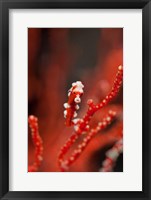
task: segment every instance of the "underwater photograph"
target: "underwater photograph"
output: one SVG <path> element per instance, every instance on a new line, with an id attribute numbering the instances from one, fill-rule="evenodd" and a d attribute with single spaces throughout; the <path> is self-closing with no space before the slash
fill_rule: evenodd
<path id="1" fill-rule="evenodd" d="M 28 125 L 28 172 L 119 172 L 123 172 L 123 77 L 123 28 L 28 28 L 28 117 L 27 121 Z"/>

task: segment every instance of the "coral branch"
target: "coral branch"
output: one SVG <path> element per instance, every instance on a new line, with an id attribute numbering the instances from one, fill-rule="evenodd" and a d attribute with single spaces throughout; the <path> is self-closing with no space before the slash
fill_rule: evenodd
<path id="1" fill-rule="evenodd" d="M 31 132 L 32 140 L 34 144 L 35 148 L 35 160 L 33 164 L 29 166 L 28 167 L 28 172 L 36 172 L 41 164 L 41 163 L 43 159 L 43 143 L 41 138 L 39 134 L 38 125 L 38 120 L 35 116 L 31 115 L 32 116 L 29 116 L 28 120 L 30 128 L 31 128 Z"/>
<path id="2" fill-rule="evenodd" d="M 113 169 L 115 165 L 118 158 L 123 151 L 123 138 L 120 139 L 120 140 L 116 142 L 114 146 L 109 150 L 106 153 L 106 157 L 102 164 L 102 166 L 100 170 L 98 171 L 103 172 L 111 172 Z"/>
<path id="3" fill-rule="evenodd" d="M 73 154 L 67 159 L 65 160 L 63 159 L 65 155 L 69 150 L 73 143 L 77 140 L 79 136 L 76 132 L 70 137 L 62 148 L 59 155 L 58 159 L 58 163 L 61 171 L 66 171 L 71 164 L 76 161 L 76 160 L 81 154 L 93 137 L 100 131 L 104 129 L 112 122 L 116 115 L 116 112 L 110 110 L 107 115 L 107 116 L 103 118 L 101 122 L 99 122 L 97 126 L 90 131 L 83 140 L 81 144 L 79 144 L 77 149 L 75 149 Z"/>
<path id="4" fill-rule="evenodd" d="M 81 135 L 83 132 L 87 131 L 89 127 L 88 128 L 88 124 L 90 120 L 96 111 L 100 110 L 101 109 L 112 101 L 116 96 L 117 95 L 120 88 L 122 84 L 123 76 L 123 68 L 124 67 L 120 66 L 118 67 L 118 71 L 116 75 L 116 79 L 115 80 L 112 88 L 110 93 L 98 104 L 95 105 L 92 99 L 89 99 L 87 103 L 89 107 L 86 114 L 81 121 L 80 119 L 76 125 L 76 129 L 75 131 L 79 134 Z"/>
<path id="5" fill-rule="evenodd" d="M 99 122 L 97 126 L 93 129 L 90 130 L 89 122 L 94 114 L 96 112 L 104 107 L 112 101 L 116 96 L 117 95 L 122 84 L 123 76 L 123 67 L 119 66 L 113 86 L 109 94 L 99 103 L 95 105 L 92 99 L 87 100 L 88 107 L 89 106 L 87 111 L 85 115 L 82 119 L 76 118 L 78 119 L 72 119 L 77 116 L 76 110 L 80 108 L 77 104 L 81 102 L 81 98 L 80 98 L 83 94 L 83 84 L 79 81 L 73 83 L 71 89 L 69 90 L 68 97 L 69 97 L 68 102 L 64 104 L 65 109 L 64 114 L 65 119 L 66 117 L 66 126 L 70 126 L 74 125 L 74 131 L 73 135 L 69 138 L 65 144 L 61 149 L 58 159 L 58 163 L 61 171 L 66 171 L 71 164 L 80 156 L 82 152 L 95 134 L 99 131 L 103 129 L 108 125 L 109 125 L 116 113 L 112 111 L 109 111 L 108 116 L 104 118 L 103 118 L 102 122 Z M 83 140 L 83 141 L 74 152 L 67 160 L 64 160 L 64 157 L 70 148 L 80 135 L 85 134 L 83 133 L 87 133 L 87 135 Z"/>

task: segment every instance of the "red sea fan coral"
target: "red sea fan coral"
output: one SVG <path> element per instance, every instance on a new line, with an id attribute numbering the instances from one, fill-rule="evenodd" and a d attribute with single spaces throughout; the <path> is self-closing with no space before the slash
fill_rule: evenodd
<path id="1" fill-rule="evenodd" d="M 67 128 L 63 116 L 63 106 L 64 102 L 68 102 L 66 95 L 71 83 L 81 80 L 84 86 L 84 94 L 79 94 L 82 101 L 80 105 L 80 109 L 78 109 L 79 103 L 75 108 L 74 112 L 70 112 L 71 116 L 77 112 L 79 118 L 83 118 L 87 110 L 86 99 L 92 98 L 95 105 L 102 101 L 109 93 L 113 85 L 117 70 L 117 66 L 122 65 L 123 55 L 123 32 L 121 28 L 114 28 L 110 29 L 106 28 L 99 29 L 63 28 L 49 28 L 45 29 L 37 28 L 28 28 L 28 59 L 28 111 L 29 115 L 38 116 L 39 132 L 43 142 L 43 160 L 36 171 L 43 172 L 56 172 L 61 170 L 58 166 L 58 155 L 62 147 L 72 134 L 72 128 L 79 128 L 73 124 L 72 117 L 67 119 L 69 119 Z M 105 129 L 94 135 L 84 150 L 76 160 L 69 166 L 68 171 L 73 172 L 98 171 L 102 166 L 103 160 L 106 160 L 106 152 L 114 146 L 121 137 L 123 126 L 122 86 L 120 90 L 112 101 L 108 103 L 94 114 L 89 123 L 90 128 L 85 126 L 85 128 L 90 130 L 97 126 L 98 122 L 107 116 L 110 110 L 116 113 L 116 115 L 110 124 Z M 32 139 L 30 130 L 29 128 L 28 147 L 28 163 L 31 167 L 35 160 L 35 146 Z M 71 147 L 63 159 L 64 160 L 69 158 L 82 142 L 84 138 L 88 136 L 85 129 L 85 134 L 81 134 Z M 116 165 L 113 170 L 116 171 L 122 171 L 122 153 L 117 160 Z"/>
<path id="2" fill-rule="evenodd" d="M 59 166 L 61 171 L 66 171 L 69 167 L 81 154 L 84 150 L 88 144 L 98 132 L 106 128 L 112 122 L 116 115 L 116 111 L 109 110 L 107 115 L 98 123 L 96 127 L 90 129 L 89 122 L 94 114 L 108 104 L 112 100 L 116 97 L 122 84 L 123 74 L 123 67 L 119 66 L 113 86 L 110 93 L 102 100 L 99 104 L 95 105 L 92 99 L 89 99 L 87 103 L 89 107 L 87 112 L 85 116 L 81 119 L 74 119 L 77 115 L 76 110 L 80 109 L 78 105 L 81 101 L 81 95 L 83 95 L 83 84 L 79 81 L 73 83 L 71 88 L 68 92 L 68 103 L 65 103 L 64 106 L 66 110 L 64 112 L 64 116 L 66 119 L 66 126 L 74 126 L 74 132 L 61 149 L 58 159 Z M 29 123 L 31 130 L 32 138 L 35 145 L 35 161 L 33 165 L 29 167 L 28 172 L 37 171 L 41 163 L 43 150 L 42 142 L 41 138 L 39 134 L 38 127 L 37 118 L 33 116 L 29 116 Z M 104 172 L 111 171 L 115 163 L 117 158 L 122 151 L 122 147 L 121 142 L 118 141 L 111 150 L 106 153 L 107 157 L 103 163 L 103 167 L 99 170 Z M 74 151 L 69 158 L 65 160 L 63 159 L 65 155 L 81 134 L 86 134 L 82 141 Z"/>

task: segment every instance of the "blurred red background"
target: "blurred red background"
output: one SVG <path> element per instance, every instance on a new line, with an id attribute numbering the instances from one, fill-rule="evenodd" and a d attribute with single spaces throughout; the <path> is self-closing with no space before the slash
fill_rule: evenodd
<path id="1" fill-rule="evenodd" d="M 44 149 L 43 162 L 39 169 L 40 172 L 54 172 L 59 171 L 57 164 L 57 157 L 60 149 L 72 132 L 72 128 L 66 127 L 64 123 L 63 111 L 64 111 L 63 105 L 67 100 L 67 92 L 73 81 L 82 81 L 85 87 L 81 105 L 80 106 L 79 116 L 82 117 L 87 109 L 87 99 L 92 98 L 96 104 L 97 103 L 108 94 L 112 86 L 119 65 L 123 65 L 123 28 L 38 28 L 29 28 L 28 31 L 28 114 L 37 116 L 39 120 L 39 128 L 40 134 L 43 140 Z M 119 112 L 120 119 L 102 134 L 97 134 L 74 164 L 70 167 L 69 171 L 74 172 L 93 172 L 98 171 L 101 166 L 102 161 L 105 157 L 105 151 L 111 147 L 115 143 L 118 132 L 122 130 L 123 122 L 122 118 L 123 104 L 123 92 L 121 89 L 120 93 L 112 103 L 95 115 L 93 120 L 92 125 L 99 121 L 99 120 L 110 107 Z M 34 157 L 34 149 L 29 129 L 28 138 L 28 164 L 32 164 Z M 121 155 L 114 170 L 115 171 L 123 171 L 123 156 Z"/>

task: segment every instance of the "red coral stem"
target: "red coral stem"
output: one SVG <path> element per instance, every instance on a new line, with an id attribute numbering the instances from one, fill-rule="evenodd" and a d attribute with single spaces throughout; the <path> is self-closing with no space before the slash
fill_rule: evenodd
<path id="1" fill-rule="evenodd" d="M 39 166 L 40 166 L 43 159 L 43 143 L 41 138 L 39 134 L 38 124 L 38 120 L 35 116 L 31 115 L 32 116 L 29 116 L 28 120 L 31 131 L 32 140 L 34 144 L 35 148 L 35 160 L 33 164 L 29 166 L 28 167 L 28 172 L 34 172 L 38 171 Z"/>
<path id="2" fill-rule="evenodd" d="M 63 159 L 65 155 L 69 150 L 70 148 L 73 144 L 78 138 L 79 136 L 76 132 L 70 137 L 62 148 L 59 155 L 58 160 L 59 167 L 61 171 L 66 171 L 71 164 L 76 161 L 76 160 L 81 154 L 84 150 L 93 137 L 100 131 L 106 128 L 112 121 L 115 118 L 116 112 L 110 110 L 107 115 L 107 116 L 102 119 L 102 122 L 99 122 L 97 126 L 90 131 L 83 140 L 81 144 L 80 143 L 76 149 L 75 149 L 73 153 L 69 158 L 65 160 Z"/>
<path id="3" fill-rule="evenodd" d="M 94 114 L 95 112 L 99 110 L 105 106 L 115 98 L 118 93 L 119 90 L 122 84 L 123 76 L 123 67 L 121 66 L 119 66 L 118 69 L 114 83 L 110 93 L 98 104 L 94 104 L 92 99 L 89 99 L 87 103 L 89 107 L 86 114 L 83 118 L 83 119 L 78 122 L 78 127 L 77 131 L 79 135 L 80 134 L 84 133 L 82 132 L 87 130 L 87 125 L 90 120 Z"/>

